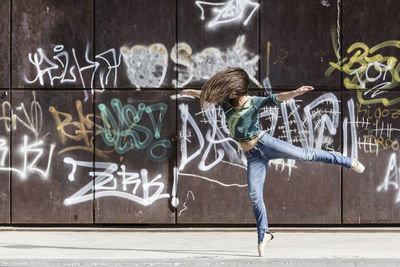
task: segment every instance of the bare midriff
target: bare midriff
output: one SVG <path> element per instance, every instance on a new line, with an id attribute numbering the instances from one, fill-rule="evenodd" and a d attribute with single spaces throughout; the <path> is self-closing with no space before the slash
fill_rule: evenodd
<path id="1" fill-rule="evenodd" d="M 239 142 L 241 146 L 243 151 L 245 152 L 252 149 L 253 148 L 254 148 L 257 143 L 259 139 L 262 135 L 263 134 L 267 131 L 265 130 L 263 130 L 257 137 L 249 141 L 245 142 Z"/>

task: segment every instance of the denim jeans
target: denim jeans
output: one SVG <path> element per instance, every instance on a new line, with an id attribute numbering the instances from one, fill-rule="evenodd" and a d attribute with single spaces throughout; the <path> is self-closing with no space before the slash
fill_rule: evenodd
<path id="1" fill-rule="evenodd" d="M 268 232 L 268 224 L 266 210 L 263 198 L 263 190 L 267 167 L 270 159 L 291 159 L 303 161 L 314 161 L 337 164 L 346 168 L 351 168 L 352 159 L 335 153 L 317 149 L 306 149 L 298 147 L 276 138 L 269 136 L 266 131 L 260 138 L 254 148 L 244 152 L 247 159 L 247 174 L 248 194 L 256 221 L 257 225 L 258 239 L 258 243 L 263 240 L 265 232 Z"/>

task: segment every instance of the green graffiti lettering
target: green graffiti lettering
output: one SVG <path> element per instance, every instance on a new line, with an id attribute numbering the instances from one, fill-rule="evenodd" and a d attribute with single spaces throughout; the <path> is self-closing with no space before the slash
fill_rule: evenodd
<path id="1" fill-rule="evenodd" d="M 130 150 L 138 150 L 147 149 L 147 154 L 150 159 L 157 162 L 165 160 L 171 153 L 171 142 L 167 139 L 158 140 L 153 142 L 153 139 L 160 139 L 161 136 L 162 122 L 164 118 L 168 107 L 165 103 L 158 103 L 147 106 L 143 103 L 139 103 L 137 109 L 133 106 L 129 104 L 123 106 L 119 99 L 115 98 L 111 100 L 111 106 L 115 116 L 112 113 L 109 108 L 107 108 L 105 104 L 99 104 L 98 107 L 101 113 L 102 122 L 104 127 L 101 130 L 101 136 L 106 145 L 113 146 L 118 154 L 124 154 Z M 150 129 L 138 123 L 143 120 L 144 113 L 148 116 L 152 125 L 154 133 Z M 153 152 L 154 148 L 161 146 L 164 150 L 161 155 L 155 155 Z M 155 111 L 160 111 L 158 116 L 153 115 Z"/>

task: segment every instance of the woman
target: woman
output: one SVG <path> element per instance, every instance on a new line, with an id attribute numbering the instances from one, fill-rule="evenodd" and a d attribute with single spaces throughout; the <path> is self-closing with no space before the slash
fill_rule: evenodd
<path id="1" fill-rule="evenodd" d="M 315 89 L 310 86 L 303 86 L 295 90 L 271 95 L 267 97 L 249 96 L 248 93 L 249 77 L 243 69 L 231 67 L 219 72 L 205 82 L 201 90 L 187 89 L 181 91 L 181 95 L 190 95 L 199 98 L 201 104 L 207 103 L 220 105 L 224 112 L 229 126 L 230 136 L 239 143 L 247 158 L 247 174 L 248 194 L 257 223 L 258 241 L 258 250 L 259 256 L 263 256 L 263 253 L 266 242 L 273 239 L 273 235 L 268 230 L 268 224 L 266 211 L 263 199 L 263 190 L 266 172 L 269 160 L 274 159 L 291 159 L 305 161 L 316 161 L 337 164 L 343 167 L 350 169 L 362 174 L 365 168 L 359 161 L 335 153 L 317 149 L 306 149 L 294 146 L 288 143 L 268 135 L 265 130 L 261 130 L 259 119 L 259 113 L 264 106 L 275 106 L 285 101 Z"/>

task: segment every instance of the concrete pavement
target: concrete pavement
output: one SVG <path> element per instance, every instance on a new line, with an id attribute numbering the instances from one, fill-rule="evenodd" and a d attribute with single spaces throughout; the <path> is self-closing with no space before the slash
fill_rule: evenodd
<path id="1" fill-rule="evenodd" d="M 400 230 L 395 228 L 370 230 L 343 229 L 314 230 L 299 232 L 282 229 L 272 229 L 276 238 L 268 244 L 264 258 L 257 257 L 256 236 L 255 229 L 203 229 L 199 231 L 195 229 L 130 229 L 114 229 L 76 228 L 26 228 L 2 227 L 0 231 L 0 266 L 266 266 L 316 266 L 400 266 Z"/>

